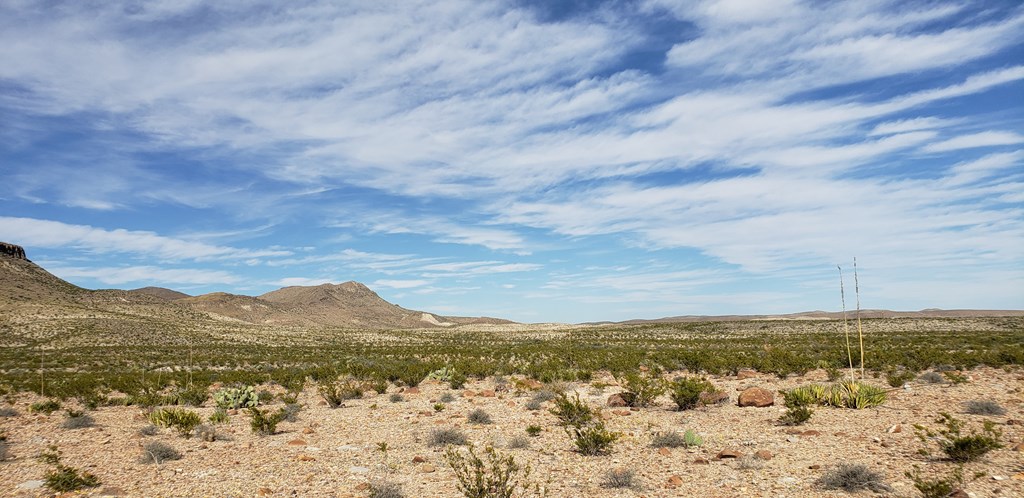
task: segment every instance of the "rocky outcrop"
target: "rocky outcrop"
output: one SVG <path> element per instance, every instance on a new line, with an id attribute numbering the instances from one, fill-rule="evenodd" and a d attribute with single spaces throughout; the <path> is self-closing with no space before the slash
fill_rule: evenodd
<path id="1" fill-rule="evenodd" d="M 20 246 L 4 242 L 0 242 L 0 256 L 12 257 L 13 258 L 28 261 L 24 248 Z"/>

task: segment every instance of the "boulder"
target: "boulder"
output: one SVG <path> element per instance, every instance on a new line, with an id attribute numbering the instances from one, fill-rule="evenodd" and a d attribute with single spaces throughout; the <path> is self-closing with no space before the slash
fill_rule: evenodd
<path id="1" fill-rule="evenodd" d="M 740 393 L 738 400 L 738 405 L 741 407 L 766 407 L 774 405 L 774 396 L 772 392 L 762 388 L 752 387 L 754 388 L 749 388 Z"/>
<path id="2" fill-rule="evenodd" d="M 632 406 L 635 402 L 636 398 L 636 394 L 629 392 L 619 392 L 621 393 L 612 394 L 607 400 L 607 405 L 610 407 L 625 407 Z"/>

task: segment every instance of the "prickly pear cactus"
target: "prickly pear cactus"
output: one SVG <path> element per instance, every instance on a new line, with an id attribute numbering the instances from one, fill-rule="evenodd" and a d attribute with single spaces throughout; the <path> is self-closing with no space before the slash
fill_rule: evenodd
<path id="1" fill-rule="evenodd" d="M 255 391 L 253 386 L 246 386 L 241 388 L 226 388 L 219 391 L 214 394 L 214 399 L 218 407 L 228 409 L 249 408 L 259 406 L 259 400 L 258 395 Z"/>

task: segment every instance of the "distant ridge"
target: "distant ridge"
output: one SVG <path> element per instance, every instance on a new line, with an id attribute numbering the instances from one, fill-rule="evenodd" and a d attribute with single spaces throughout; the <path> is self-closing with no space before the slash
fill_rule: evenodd
<path id="1" fill-rule="evenodd" d="M 190 295 L 177 291 L 165 288 L 151 286 L 130 290 L 129 292 L 144 294 L 152 296 L 169 301 L 191 297 Z"/>
<path id="2" fill-rule="evenodd" d="M 615 323 L 622 324 L 664 323 L 685 322 L 716 321 L 786 320 L 835 320 L 843 318 L 843 312 L 830 312 L 818 310 L 787 314 L 767 315 L 687 315 L 650 319 L 637 319 L 618 322 L 592 322 L 607 324 Z M 956 309 L 946 310 L 933 308 L 916 311 L 897 311 L 873 309 L 860 311 L 860 317 L 865 319 L 884 318 L 957 318 L 980 317 L 1024 316 L 1024 310 L 988 310 Z M 856 316 L 856 311 L 846 311 L 846 317 L 853 320 Z"/>

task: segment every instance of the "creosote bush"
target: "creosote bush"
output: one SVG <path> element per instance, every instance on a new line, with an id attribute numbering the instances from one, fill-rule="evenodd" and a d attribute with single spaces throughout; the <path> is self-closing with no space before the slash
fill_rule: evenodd
<path id="1" fill-rule="evenodd" d="M 919 467 L 915 465 L 912 472 L 908 471 L 904 475 L 912 481 L 914 486 L 921 494 L 923 498 L 948 498 L 957 488 L 963 488 L 966 484 L 962 465 L 955 466 L 948 475 L 942 476 L 928 477 L 924 475 Z M 982 472 L 975 475 L 975 479 L 986 475 Z"/>
<path id="2" fill-rule="evenodd" d="M 454 445 L 463 445 L 467 444 L 468 440 L 465 434 L 460 430 L 456 428 L 440 428 L 432 431 L 429 435 L 427 444 L 432 447 Z"/>
<path id="3" fill-rule="evenodd" d="M 700 405 L 702 393 L 710 393 L 715 391 L 715 387 L 711 382 L 704 378 L 690 377 L 678 377 L 671 382 L 668 387 L 670 397 L 680 410 L 687 410 L 695 408 Z"/>
<path id="4" fill-rule="evenodd" d="M 54 445 L 50 445 L 47 450 L 40 454 L 38 460 L 54 467 L 44 475 L 44 483 L 46 487 L 53 491 L 61 493 L 75 491 L 84 488 L 95 487 L 100 484 L 98 479 L 92 474 L 61 463 L 61 451 Z"/>
<path id="5" fill-rule="evenodd" d="M 34 403 L 30 405 L 30 413 L 42 413 L 49 415 L 61 408 L 61 404 L 58 400 L 48 399 L 47 400 Z"/>
<path id="6" fill-rule="evenodd" d="M 401 485 L 397 483 L 389 481 L 378 481 L 370 483 L 368 498 L 405 498 L 406 496 L 403 491 Z"/>
<path id="7" fill-rule="evenodd" d="M 177 408 L 163 408 L 150 413 L 149 420 L 152 424 L 162 427 L 168 427 L 176 429 L 181 437 L 189 437 L 195 427 L 201 424 L 201 418 L 198 413 L 183 409 Z"/>
<path id="8" fill-rule="evenodd" d="M 601 482 L 601 486 L 606 488 L 619 489 L 625 488 L 632 489 L 636 489 L 640 487 L 636 478 L 636 474 L 633 469 L 622 467 L 618 467 L 609 470 L 605 473 Z"/>
<path id="9" fill-rule="evenodd" d="M 783 391 L 784 403 L 788 411 L 780 417 L 779 422 L 785 425 L 801 425 L 807 422 L 813 414 L 813 411 L 809 405 L 813 402 L 806 397 L 798 394 L 794 394 L 793 391 Z"/>
<path id="10" fill-rule="evenodd" d="M 892 488 L 885 483 L 884 476 L 878 472 L 872 470 L 863 464 L 841 463 L 821 476 L 816 482 L 819 487 L 829 490 L 842 490 L 848 492 L 854 492 L 866 489 L 876 493 L 892 492 Z"/>
<path id="11" fill-rule="evenodd" d="M 982 433 L 973 430 L 968 434 L 963 434 L 964 422 L 953 417 L 949 413 L 942 412 L 937 422 L 943 424 L 943 428 L 935 430 L 916 424 L 914 426 L 916 434 L 921 441 L 926 443 L 930 440 L 935 440 L 940 448 L 951 461 L 961 463 L 975 461 L 991 451 L 1003 447 L 1000 440 L 1002 434 L 1000 430 L 996 428 L 994 423 L 988 420 L 984 421 Z M 927 454 L 927 449 L 922 449 L 923 453 Z"/>
<path id="12" fill-rule="evenodd" d="M 667 389 L 665 382 L 662 378 L 654 374 L 646 373 L 639 374 L 635 373 L 629 373 L 619 380 L 621 386 L 635 396 L 629 397 L 632 402 L 629 406 L 644 407 L 653 405 L 657 397 L 665 393 Z"/>
<path id="13" fill-rule="evenodd" d="M 363 393 L 363 387 L 354 379 L 348 378 L 346 379 L 334 379 L 321 381 L 317 385 L 317 390 L 320 395 L 327 403 L 330 408 L 339 408 L 346 400 L 355 399 L 361 397 Z"/>
<path id="14" fill-rule="evenodd" d="M 480 408 L 477 408 L 469 413 L 467 417 L 467 422 L 474 424 L 489 424 L 493 423 L 491 416 L 487 412 Z"/>
<path id="15" fill-rule="evenodd" d="M 248 410 L 251 417 L 250 424 L 252 432 L 262 436 L 267 436 L 275 434 L 277 426 L 287 415 L 286 410 L 282 408 L 275 412 L 270 412 L 270 410 L 263 410 L 253 407 Z"/>
<path id="16" fill-rule="evenodd" d="M 658 448 L 670 448 L 685 447 L 686 445 L 683 435 L 682 435 L 677 432 L 658 432 L 653 435 L 651 443 L 651 447 Z"/>
<path id="17" fill-rule="evenodd" d="M 577 393 L 574 398 L 569 398 L 567 394 L 561 393 L 554 399 L 555 407 L 549 411 L 559 419 L 559 424 L 566 427 L 580 427 L 590 422 L 594 417 L 593 410 L 584 402 L 580 399 Z"/>
<path id="18" fill-rule="evenodd" d="M 455 473 L 457 481 L 456 488 L 467 498 L 511 498 L 517 494 L 517 490 L 524 491 L 529 488 L 528 480 L 531 470 L 529 466 L 519 466 L 512 455 L 501 455 L 492 446 L 487 446 L 484 451 L 486 462 L 476 454 L 474 447 L 470 444 L 465 453 L 453 447 L 446 449 L 445 460 Z"/>
<path id="19" fill-rule="evenodd" d="M 614 432 L 608 431 L 605 427 L 603 422 L 599 421 L 600 422 L 588 424 L 582 427 L 573 427 L 568 430 L 579 453 L 590 456 L 603 455 L 610 453 L 612 444 L 620 437 L 620 434 Z"/>
<path id="20" fill-rule="evenodd" d="M 173 447 L 165 443 L 157 441 L 153 441 L 144 445 L 143 451 L 139 461 L 146 464 L 152 463 L 159 464 L 167 461 L 178 460 L 182 458 L 182 454 Z"/>

